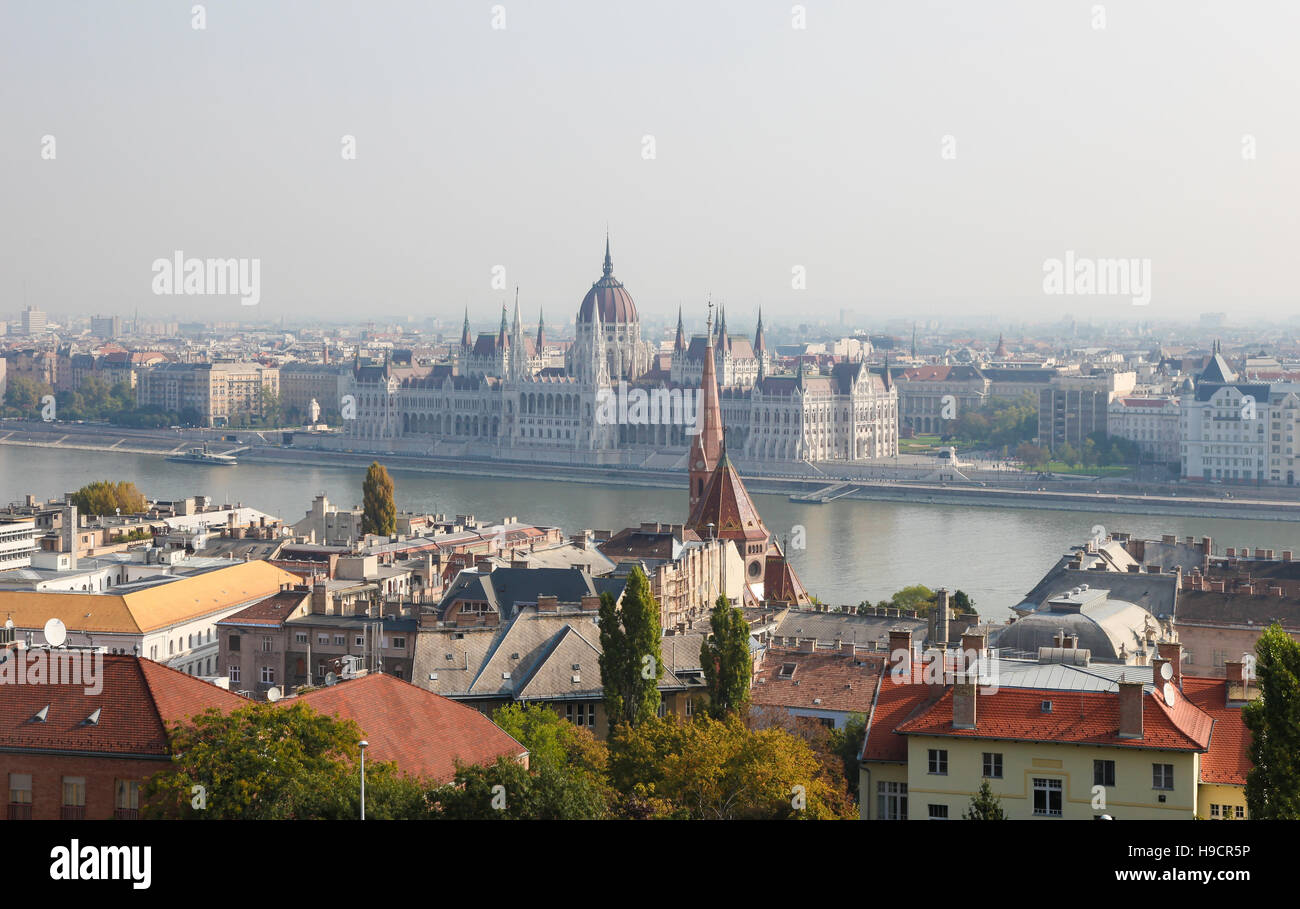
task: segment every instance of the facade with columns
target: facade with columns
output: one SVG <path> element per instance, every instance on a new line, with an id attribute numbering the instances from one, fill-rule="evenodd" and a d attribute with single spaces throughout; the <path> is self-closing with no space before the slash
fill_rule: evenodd
<path id="1" fill-rule="evenodd" d="M 504 307 L 497 331 L 472 335 L 467 317 L 451 363 L 421 365 L 387 355 L 381 363 L 355 361 L 343 384 L 353 406 L 351 419 L 345 406 L 341 447 L 400 453 L 606 463 L 641 463 L 657 452 L 685 457 L 693 438 L 688 426 L 672 422 L 605 421 L 600 404 L 605 397 L 628 391 L 674 390 L 694 394 L 701 388 L 706 356 L 712 362 L 728 444 L 736 457 L 773 461 L 828 460 L 889 457 L 897 453 L 897 392 L 861 360 L 836 363 L 828 374 L 773 375 L 760 314 L 755 339 L 728 335 L 724 312 L 704 337 L 686 338 L 680 314 L 669 376 L 654 375 L 655 347 L 642 339 L 638 311 L 628 291 L 614 276 L 607 239 L 602 275 L 584 297 L 577 315 L 575 337 L 562 367 L 549 365 L 542 319 L 535 335 L 524 334 L 517 300 L 512 323 Z"/>

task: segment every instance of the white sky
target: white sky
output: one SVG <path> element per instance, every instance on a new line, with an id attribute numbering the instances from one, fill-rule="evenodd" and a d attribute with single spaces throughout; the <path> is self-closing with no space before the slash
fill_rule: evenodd
<path id="1" fill-rule="evenodd" d="M 728 304 L 729 323 L 750 326 L 758 304 L 770 322 L 836 317 L 846 307 L 866 322 L 989 312 L 994 318 L 1051 320 L 1068 313 L 1163 320 L 1213 309 L 1281 318 L 1296 312 L 1295 250 L 1300 229 L 1299 4 L 1283 2 L 1108 1 L 1101 30 L 1090 2 L 807 2 L 806 29 L 791 28 L 791 2 L 505 1 L 506 29 L 492 29 L 492 3 L 208 2 L 206 30 L 193 30 L 187 2 L 5 0 L 0 6 L 0 317 L 32 304 L 49 310 L 235 319 L 255 316 L 234 297 L 154 297 L 150 263 L 179 249 L 192 256 L 261 258 L 261 318 L 459 318 L 468 304 L 476 327 L 492 325 L 517 284 L 527 322 L 569 323 L 600 266 L 608 223 L 616 270 L 645 316 L 674 316 L 679 302 L 700 314 L 707 294 Z M 1075 255 L 1151 259 L 1152 301 L 1140 310 L 1123 297 L 1049 297 L 1042 292 L 1043 261 Z M 356 136 L 357 160 L 341 159 L 342 135 Z M 505 266 L 508 291 L 490 287 L 494 265 Z M 807 289 L 791 289 L 793 266 L 807 268 Z M 44 135 L 55 136 L 57 159 L 41 160 Z M 642 158 L 643 135 L 654 135 L 656 158 Z M 944 135 L 955 139 L 956 159 L 940 156 Z M 1243 159 L 1243 136 L 1255 140 L 1257 158 Z"/>

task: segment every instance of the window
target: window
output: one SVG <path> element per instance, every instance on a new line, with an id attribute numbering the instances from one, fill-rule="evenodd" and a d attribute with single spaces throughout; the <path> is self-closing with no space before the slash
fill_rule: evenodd
<path id="1" fill-rule="evenodd" d="M 1238 805 L 1234 807 L 1234 818 L 1239 819 L 1245 819 L 1245 806 Z M 1226 810 L 1227 806 L 1225 806 L 1225 817 L 1226 815 Z"/>
<path id="2" fill-rule="evenodd" d="M 83 820 L 85 815 L 85 779 L 78 777 L 64 777 L 62 802 L 61 819 L 66 820 Z"/>
<path id="3" fill-rule="evenodd" d="M 1210 817 L 1213 819 L 1217 819 L 1221 817 L 1221 805 L 1211 803 L 1210 808 Z"/>
<path id="4" fill-rule="evenodd" d="M 1171 764 L 1162 764 L 1156 763 L 1152 765 L 1153 769 L 1153 789 L 1170 790 L 1174 789 L 1174 766 Z"/>
<path id="5" fill-rule="evenodd" d="M 306 644 L 308 641 L 308 634 L 305 632 L 295 632 L 295 639 L 296 643 L 301 644 Z"/>
<path id="6" fill-rule="evenodd" d="M 936 775 L 947 775 L 948 769 L 948 755 L 947 750 L 941 749 L 929 749 L 928 754 L 928 773 Z"/>
<path id="7" fill-rule="evenodd" d="M 8 816 L 10 820 L 31 819 L 32 801 L 32 778 L 30 774 L 18 774 L 10 773 L 9 778 L 9 803 Z"/>
<path id="8" fill-rule="evenodd" d="M 318 644 L 323 645 L 328 645 L 330 642 L 330 636 L 327 634 L 318 634 Z"/>
<path id="9" fill-rule="evenodd" d="M 239 652 L 241 648 L 241 639 L 239 634 L 231 634 L 229 637 L 229 650 L 233 652 Z"/>
<path id="10" fill-rule="evenodd" d="M 902 782 L 888 782 L 882 781 L 877 783 L 878 805 L 878 817 L 882 820 L 907 820 L 907 784 Z"/>
<path id="11" fill-rule="evenodd" d="M 116 783 L 115 792 L 115 818 L 120 819 L 137 819 L 139 815 L 139 808 L 140 780 L 122 780 L 118 779 Z"/>
<path id="12" fill-rule="evenodd" d="M 269 666 L 262 666 L 260 676 L 262 684 L 273 684 L 275 675 L 274 668 Z"/>
<path id="13" fill-rule="evenodd" d="M 362 647 L 365 643 L 365 639 L 364 635 L 357 635 L 355 638 L 355 646 Z"/>
<path id="14" fill-rule="evenodd" d="M 406 646 L 406 641 L 405 637 L 394 637 L 392 640 L 392 648 L 399 649 L 404 649 Z"/>
<path id="15" fill-rule="evenodd" d="M 1034 814 L 1038 816 L 1062 817 L 1063 784 L 1062 780 L 1050 778 L 1034 778 L 1033 782 L 1034 796 Z"/>
<path id="16" fill-rule="evenodd" d="M 271 652 L 273 645 L 273 639 L 269 636 L 264 636 L 262 640 L 262 652 Z"/>
<path id="17" fill-rule="evenodd" d="M 693 698 L 687 697 L 685 701 L 685 715 L 689 717 L 693 716 Z"/>
<path id="18" fill-rule="evenodd" d="M 232 665 L 229 669 L 229 680 L 233 683 L 239 683 L 241 680 L 241 672 L 240 667 L 236 665 Z"/>
<path id="19" fill-rule="evenodd" d="M 930 804 L 928 807 L 928 819 L 933 820 L 940 820 L 949 819 L 949 809 L 947 805 L 935 804 Z"/>
<path id="20" fill-rule="evenodd" d="M 345 646 L 345 636 L 341 634 L 334 635 L 334 646 Z"/>
<path id="21" fill-rule="evenodd" d="M 1003 778 L 1003 757 L 1002 753 L 983 753 L 983 771 L 982 775 L 987 778 Z"/>
<path id="22" fill-rule="evenodd" d="M 1112 760 L 1094 760 L 1094 781 L 1093 785 L 1111 787 L 1115 786 L 1115 762 Z"/>

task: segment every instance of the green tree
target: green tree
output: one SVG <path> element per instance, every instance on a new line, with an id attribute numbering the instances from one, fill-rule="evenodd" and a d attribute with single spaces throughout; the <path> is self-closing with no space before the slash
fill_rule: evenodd
<path id="1" fill-rule="evenodd" d="M 969 820 L 1005 820 L 1006 816 L 999 798 L 993 794 L 989 781 L 985 778 L 977 792 L 971 796 L 969 810 L 963 814 L 963 818 Z"/>
<path id="2" fill-rule="evenodd" d="M 611 732 L 620 723 L 636 724 L 655 718 L 660 700 L 658 681 L 663 672 L 661 649 L 662 630 L 659 606 L 650 591 L 649 582 L 638 564 L 631 569 L 620 604 L 610 593 L 602 593 L 599 614 L 601 653 L 599 658 L 606 711 Z"/>
<path id="3" fill-rule="evenodd" d="M 145 497 L 132 482 L 102 480 L 86 484 L 72 495 L 70 502 L 75 505 L 80 513 L 90 515 L 114 515 L 120 510 L 122 514 L 140 514 L 147 510 L 147 502 Z"/>
<path id="4" fill-rule="evenodd" d="M 225 714 L 213 708 L 168 731 L 173 763 L 145 785 L 145 815 L 156 818 L 251 819 L 337 819 L 358 817 L 360 804 L 359 743 L 364 736 L 355 722 L 320 715 L 302 702 L 283 707 L 255 702 Z M 366 762 L 366 809 L 368 818 L 418 818 L 428 814 L 423 786 L 399 773 L 392 762 Z"/>
<path id="5" fill-rule="evenodd" d="M 859 788 L 859 758 L 865 738 L 867 719 L 865 714 L 855 713 L 850 715 L 844 726 L 831 731 L 828 744 L 831 751 L 839 757 L 842 762 L 844 776 L 850 792 L 856 800 Z"/>
<path id="6" fill-rule="evenodd" d="M 1256 644 L 1255 674 L 1258 678 L 1260 697 L 1242 707 L 1242 720 L 1252 734 L 1249 752 L 1253 767 L 1248 773 L 1245 793 L 1249 815 L 1253 819 L 1286 820 L 1300 819 L 1300 646 L 1276 623 L 1265 630 Z"/>
<path id="7" fill-rule="evenodd" d="M 588 730 L 561 718 L 555 710 L 543 705 L 520 704 L 503 706 L 494 711 L 492 719 L 501 729 L 521 743 L 529 751 L 529 769 L 536 774 L 551 770 L 568 779 L 571 785 L 566 801 L 574 805 L 585 804 L 602 806 L 602 813 L 614 801 L 614 794 L 606 779 L 608 758 L 607 747 Z"/>
<path id="8" fill-rule="evenodd" d="M 434 790 L 431 795 L 436 818 L 464 820 L 521 819 L 544 820 L 587 820 L 608 817 L 609 809 L 602 792 L 592 789 L 562 769 L 546 764 L 534 773 L 504 754 L 491 764 L 473 766 L 457 763 L 456 777 L 452 783 Z"/>
<path id="9" fill-rule="evenodd" d="M 610 739 L 611 779 L 630 805 L 648 808 L 649 816 L 682 819 L 824 819 L 856 817 L 852 804 L 843 789 L 827 779 L 826 769 L 805 740 L 781 728 L 751 729 L 735 714 L 718 721 L 701 712 L 689 723 L 674 717 L 652 720 L 635 727 L 624 725 L 617 728 Z"/>
<path id="10" fill-rule="evenodd" d="M 14 376 L 7 381 L 4 402 L 8 414 L 25 419 L 40 419 L 41 399 L 45 396 L 53 393 L 52 389 L 47 385 L 22 376 Z"/>
<path id="11" fill-rule="evenodd" d="M 363 502 L 362 533 L 389 536 L 395 532 L 396 524 L 396 509 L 394 501 L 394 484 L 386 469 L 377 462 L 372 462 L 367 472 L 363 485 Z"/>
<path id="12" fill-rule="evenodd" d="M 978 614 L 975 608 L 975 602 L 967 593 L 959 589 L 954 592 L 950 601 L 950 607 L 957 612 L 963 614 Z"/>
<path id="13" fill-rule="evenodd" d="M 749 701 L 753 669 L 749 646 L 750 630 L 739 608 L 731 606 L 725 596 L 719 596 L 710 615 L 711 633 L 706 636 L 701 645 L 701 661 L 709 700 L 708 711 L 714 718 L 720 718 L 730 712 L 743 710 Z"/>

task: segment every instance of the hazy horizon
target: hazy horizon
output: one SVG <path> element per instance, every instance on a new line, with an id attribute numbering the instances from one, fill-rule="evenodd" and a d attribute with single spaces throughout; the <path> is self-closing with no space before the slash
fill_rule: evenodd
<path id="1" fill-rule="evenodd" d="M 7 313 L 25 308 L 220 321 L 302 319 L 459 322 L 467 305 L 477 330 L 518 294 L 525 321 L 565 327 L 600 270 L 608 226 L 614 267 L 645 319 L 701 321 L 706 297 L 727 304 L 729 324 L 751 330 L 760 305 L 768 322 L 837 321 L 844 308 L 863 326 L 910 319 L 968 322 L 974 312 L 1014 322 L 1193 321 L 1201 311 L 1282 321 L 1297 309 L 1288 267 L 1297 231 L 1300 59 L 1292 52 L 1300 11 L 1282 3 L 1041 4 L 1005 1 L 989 5 L 806 3 L 806 28 L 792 28 L 792 3 L 519 3 L 485 4 L 206 3 L 206 28 L 193 29 L 191 5 L 10 2 L 0 11 L 0 74 L 11 89 L 0 102 L 3 220 L 0 261 Z M 244 308 L 237 297 L 154 296 L 150 264 L 179 250 L 187 256 L 260 259 L 260 303 Z M 1149 302 L 1135 306 L 1130 295 L 1045 294 L 1044 262 L 1069 257 L 1147 261 Z M 340 154 L 344 136 L 355 137 L 355 160 Z M 806 290 L 791 287 L 796 267 L 806 270 Z"/>

